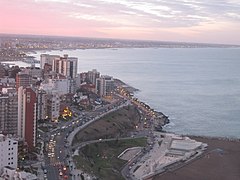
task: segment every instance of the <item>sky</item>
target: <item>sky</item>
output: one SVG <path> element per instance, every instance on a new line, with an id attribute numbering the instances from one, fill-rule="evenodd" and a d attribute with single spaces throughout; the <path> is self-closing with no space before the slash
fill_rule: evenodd
<path id="1" fill-rule="evenodd" d="M 240 0 L 0 0 L 0 33 L 15 34 L 27 34 L 46 35 L 69 36 L 108 38 L 127 39 L 150 40 L 185 42 L 236 44 L 240 45 Z"/>

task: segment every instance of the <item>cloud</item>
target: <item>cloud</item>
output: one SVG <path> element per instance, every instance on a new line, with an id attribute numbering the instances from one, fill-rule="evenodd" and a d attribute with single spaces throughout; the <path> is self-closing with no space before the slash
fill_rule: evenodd
<path id="1" fill-rule="evenodd" d="M 64 14 L 71 18 L 74 18 L 79 20 L 94 21 L 100 21 L 111 26 L 121 26 L 119 27 L 128 26 L 137 26 L 141 27 L 150 26 L 167 28 L 174 27 L 189 27 L 201 25 L 203 23 L 214 23 L 226 21 L 238 21 L 240 14 L 239 10 L 240 8 L 240 4 L 238 0 L 188 0 L 138 0 L 88 0 L 35 0 L 36 3 L 54 4 L 56 11 L 59 10 L 59 14 Z M 60 5 L 64 3 L 68 5 Z M 132 21 L 131 23 L 128 19 Z"/>
<path id="2" fill-rule="evenodd" d="M 50 2 L 63 3 L 69 3 L 72 1 L 68 0 L 35 0 L 35 2 Z"/>
<path id="3" fill-rule="evenodd" d="M 71 32 L 71 28 L 75 34 L 83 29 L 86 33 L 88 28 L 92 30 L 88 32 L 108 35 L 112 37 L 121 33 L 126 35 L 130 34 L 135 37 L 145 35 L 146 38 L 162 37 L 161 34 L 162 32 L 165 36 L 168 31 L 171 36 L 175 33 L 176 35 L 191 34 L 191 38 L 195 35 L 203 35 L 207 32 L 215 32 L 224 30 L 232 33 L 238 30 L 232 27 L 239 27 L 240 21 L 240 0 L 12 0 L 10 1 L 0 1 L 0 5 L 2 9 L 0 12 L 0 32 L 4 32 L 7 26 L 9 31 L 9 29 L 22 29 L 26 26 L 29 32 L 32 28 L 34 32 L 40 31 L 40 27 L 46 28 L 45 33 L 52 28 L 51 32 L 58 31 L 58 29 L 64 30 L 64 33 Z"/>

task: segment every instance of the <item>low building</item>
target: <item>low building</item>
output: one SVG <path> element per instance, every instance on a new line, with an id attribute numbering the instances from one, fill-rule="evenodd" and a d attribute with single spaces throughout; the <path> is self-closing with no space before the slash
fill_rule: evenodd
<path id="1" fill-rule="evenodd" d="M 43 70 L 37 67 L 28 67 L 24 69 L 23 68 L 22 73 L 24 73 L 29 75 L 33 78 L 38 78 L 42 79 L 43 77 Z"/>
<path id="2" fill-rule="evenodd" d="M 5 86 L 8 87 L 15 87 L 16 83 L 14 78 L 4 77 L 2 78 L 0 78 L 0 84 Z"/>
<path id="3" fill-rule="evenodd" d="M 15 169 L 8 166 L 4 167 L 2 171 L 3 171 L 2 176 L 1 174 L 0 178 L 3 178 L 5 180 L 36 180 L 38 179 L 36 175 L 34 174 L 29 173 L 24 171 L 18 171 Z"/>

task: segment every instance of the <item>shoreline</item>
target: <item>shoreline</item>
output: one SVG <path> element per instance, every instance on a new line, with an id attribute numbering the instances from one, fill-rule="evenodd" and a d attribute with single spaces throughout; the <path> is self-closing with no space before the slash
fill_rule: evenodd
<path id="1" fill-rule="evenodd" d="M 209 179 L 214 179 L 215 174 L 222 173 L 226 174 L 229 172 L 229 176 L 231 180 L 237 180 L 240 176 L 239 174 L 235 175 L 234 172 L 237 171 L 240 164 L 240 151 L 239 153 L 240 146 L 239 139 L 226 138 L 218 137 L 205 136 L 183 135 L 202 143 L 207 143 L 208 147 L 203 153 L 193 159 L 189 159 L 191 160 L 185 164 L 177 164 L 172 167 L 166 169 L 158 174 L 151 176 L 154 180 L 162 179 L 166 180 L 189 179 L 195 179 L 194 177 L 196 176 L 195 171 L 200 172 L 207 172 L 207 170 L 211 170 L 215 173 L 208 175 L 210 174 L 198 174 L 196 180 Z M 126 88 L 130 86 L 120 80 L 115 80 L 119 85 L 120 83 L 123 89 L 120 88 L 119 95 L 126 99 L 130 100 L 133 105 L 141 112 L 143 116 L 148 116 L 149 111 L 151 114 L 149 115 L 153 117 L 148 120 L 154 120 L 154 122 L 156 117 L 154 113 L 158 113 L 158 115 L 162 115 L 160 119 L 163 120 L 162 118 L 165 117 L 168 121 L 161 121 L 164 123 L 160 125 L 163 126 L 170 122 L 167 117 L 161 112 L 157 112 L 145 103 L 138 100 L 133 95 L 131 96 L 129 91 L 121 91 Z M 229 163 L 226 165 L 230 167 L 226 170 L 218 163 L 224 163 L 225 161 Z M 163 147 L 167 143 L 164 140 Z M 228 179 L 222 175 L 224 178 L 220 180 Z M 169 132 L 162 131 L 162 133 L 167 133 Z M 126 166 L 126 169 L 129 169 L 129 166 Z M 99 128 L 93 128 L 94 130 Z M 135 87 L 131 89 L 136 89 Z M 98 137 L 97 139 L 102 138 Z"/>
<path id="2" fill-rule="evenodd" d="M 162 112 L 157 111 L 150 107 L 149 105 L 142 101 L 137 98 L 134 97 L 134 93 L 140 90 L 133 87 L 118 79 L 114 79 L 115 83 L 115 84 L 118 88 L 120 87 L 118 94 L 131 101 L 133 105 L 137 107 L 140 113 L 143 113 L 144 115 L 149 121 L 154 121 L 150 123 L 153 123 L 155 127 L 156 132 L 157 131 L 165 132 L 163 130 L 163 128 L 164 126 L 170 123 L 168 116 L 167 116 Z"/>
<path id="3" fill-rule="evenodd" d="M 224 140 L 240 142 L 240 138 L 236 137 L 218 136 L 200 135 L 188 134 L 178 134 L 181 135 L 186 136 L 192 138 L 202 138 L 211 139 Z M 133 97 L 134 97 L 134 93 L 140 91 L 140 90 L 136 88 L 131 86 L 119 79 L 114 79 L 115 83 L 116 83 L 121 86 L 125 89 L 127 93 Z M 162 126 L 163 129 L 164 127 L 164 126 L 169 124 L 171 122 L 169 118 L 170 117 L 166 115 L 162 112 L 157 112 L 165 116 L 163 117 L 168 119 L 167 120 Z M 161 132 L 172 133 L 176 134 L 177 133 L 169 131 L 163 130 Z M 139 101 L 142 103 L 147 106 L 151 109 L 151 107 L 147 104 L 145 102 Z"/>

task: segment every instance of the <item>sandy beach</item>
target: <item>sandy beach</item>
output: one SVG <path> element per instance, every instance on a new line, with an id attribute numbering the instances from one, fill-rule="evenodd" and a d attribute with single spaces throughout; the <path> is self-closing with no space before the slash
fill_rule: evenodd
<path id="1" fill-rule="evenodd" d="M 200 137 L 190 137 L 198 141 L 200 141 L 208 144 L 208 148 L 207 150 L 200 159 L 193 160 L 192 162 L 174 171 L 170 171 L 159 175 L 153 178 L 153 180 L 240 180 L 240 140 L 232 140 L 212 138 Z"/>

